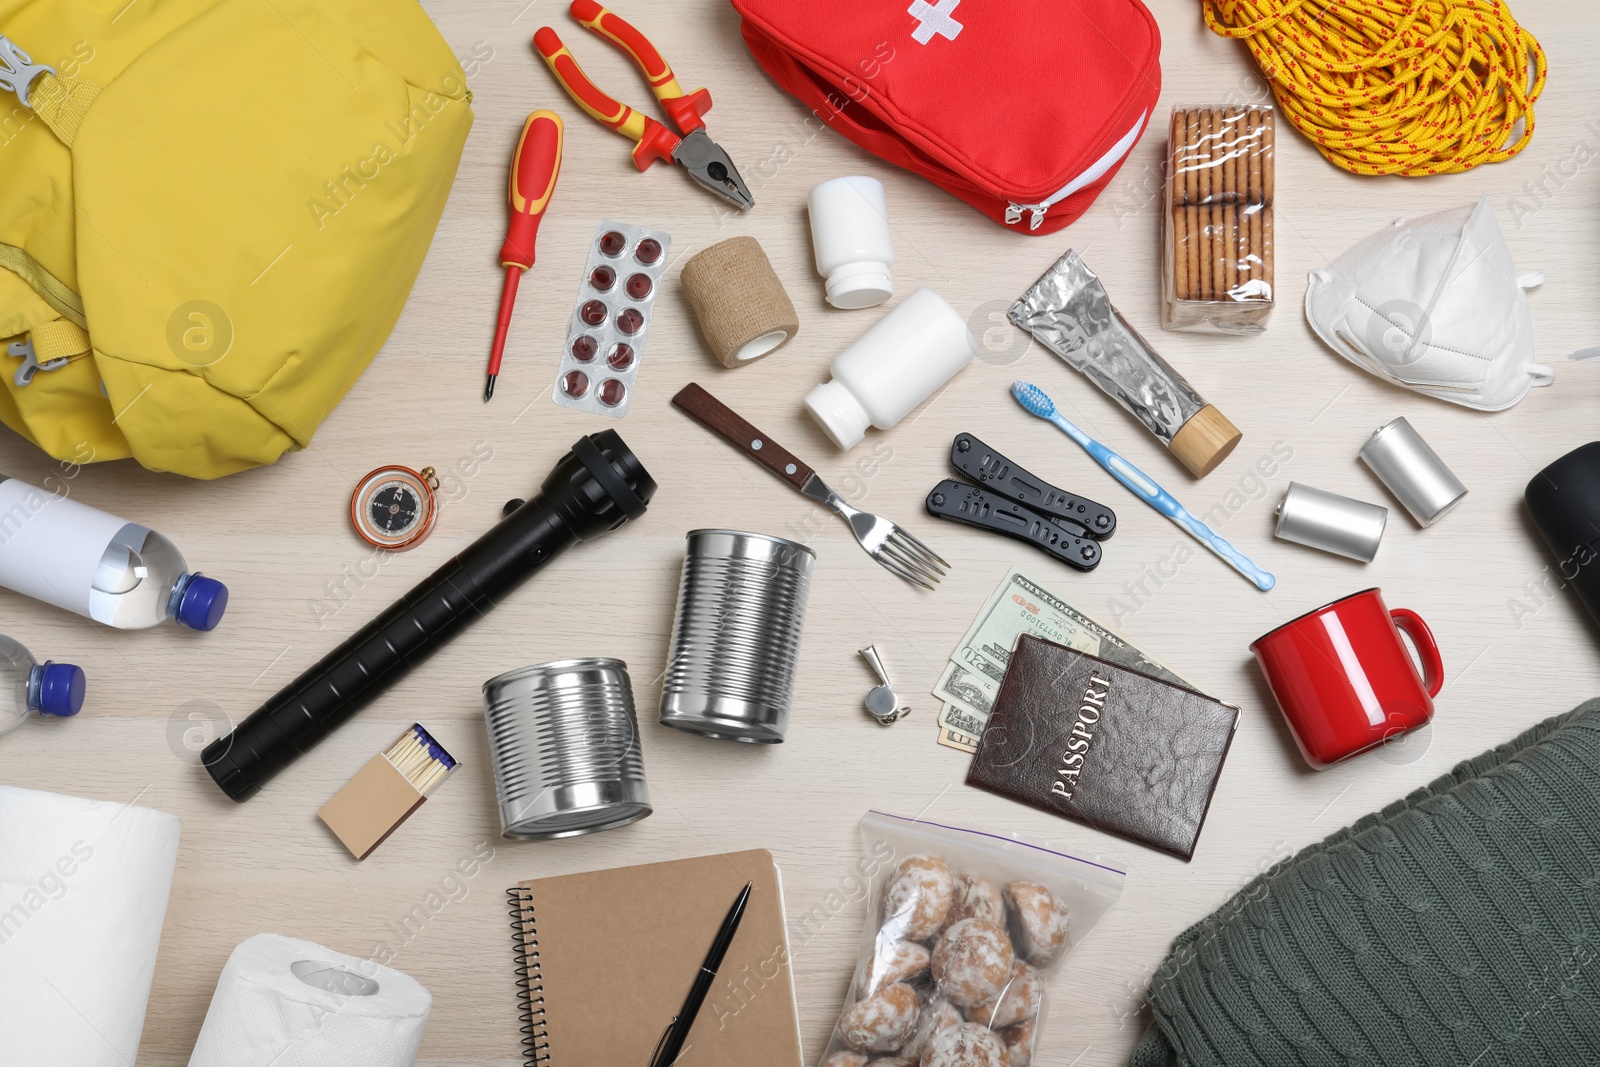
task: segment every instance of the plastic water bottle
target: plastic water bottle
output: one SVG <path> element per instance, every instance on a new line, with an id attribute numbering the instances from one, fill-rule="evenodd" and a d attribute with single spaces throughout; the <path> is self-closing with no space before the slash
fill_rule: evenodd
<path id="1" fill-rule="evenodd" d="M 65 717 L 77 714 L 83 704 L 85 692 L 85 676 L 81 668 L 70 664 L 49 662 L 39 664 L 25 647 L 9 638 L 0 635 L 0 734 L 7 733 L 35 714 Z"/>
<path id="2" fill-rule="evenodd" d="M 226 587 L 219 581 L 189 571 L 182 555 L 169 539 L 147 528 L 60 495 L 53 494 L 11 477 L 0 480 L 0 585 L 120 629 L 142 629 L 170 620 L 196 630 L 209 631 L 219 623 L 229 600 Z"/>

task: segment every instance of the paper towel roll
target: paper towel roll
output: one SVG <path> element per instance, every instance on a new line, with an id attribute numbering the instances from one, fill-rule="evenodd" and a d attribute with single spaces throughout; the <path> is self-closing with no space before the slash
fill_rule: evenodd
<path id="1" fill-rule="evenodd" d="M 258 934 L 235 947 L 222 972 L 188 1067 L 412 1067 L 432 1004 L 427 989 L 405 974 L 373 962 L 335 952 L 317 944 L 273 934 Z"/>
<path id="2" fill-rule="evenodd" d="M 175 816 L 146 808 L 0 786 L 0 1027 L 0 1062 L 12 1067 L 129 1067 L 136 1059 L 177 854 L 180 823 Z"/>

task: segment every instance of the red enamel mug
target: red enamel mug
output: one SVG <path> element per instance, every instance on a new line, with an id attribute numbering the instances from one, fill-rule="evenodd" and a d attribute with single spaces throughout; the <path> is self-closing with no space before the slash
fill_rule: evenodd
<path id="1" fill-rule="evenodd" d="M 1434 711 L 1433 699 L 1443 686 L 1443 662 L 1429 627 L 1418 614 L 1407 609 L 1388 609 L 1377 587 L 1355 593 L 1301 616 L 1263 635 L 1250 646 L 1306 761 L 1320 770 L 1430 722 Z M 1401 638 L 1402 631 L 1410 638 L 1421 660 L 1421 671 Z"/>

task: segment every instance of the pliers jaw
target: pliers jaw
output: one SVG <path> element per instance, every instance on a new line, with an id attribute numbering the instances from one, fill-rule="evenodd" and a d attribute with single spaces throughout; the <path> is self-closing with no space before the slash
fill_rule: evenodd
<path id="1" fill-rule="evenodd" d="M 673 154 L 673 159 L 683 167 L 697 183 L 726 200 L 742 211 L 754 206 L 753 196 L 726 152 L 710 139 L 702 126 L 685 135 Z"/>
<path id="2" fill-rule="evenodd" d="M 534 44 L 564 89 L 589 116 L 636 142 L 632 157 L 637 168 L 644 172 L 657 158 L 681 164 L 697 183 L 744 211 L 753 206 L 753 197 L 728 155 L 705 134 L 704 114 L 713 106 L 710 94 L 704 87 L 686 94 L 671 69 L 654 45 L 636 28 L 595 0 L 571 0 L 570 11 L 580 24 L 625 51 L 650 81 L 650 88 L 682 136 L 604 93 L 588 79 L 552 27 L 541 27 L 534 36 Z"/>

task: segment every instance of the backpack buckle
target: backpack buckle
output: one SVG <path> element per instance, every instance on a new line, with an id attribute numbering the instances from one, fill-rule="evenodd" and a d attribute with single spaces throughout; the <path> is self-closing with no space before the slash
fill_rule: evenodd
<path id="1" fill-rule="evenodd" d="M 23 358 L 23 362 L 17 369 L 13 377 L 14 385 L 18 388 L 27 387 L 38 372 L 58 370 L 70 361 L 65 356 L 39 363 L 32 339 L 12 341 L 7 347 L 7 356 Z"/>
<path id="2" fill-rule="evenodd" d="M 31 110 L 29 98 L 29 88 L 35 79 L 45 73 L 56 74 L 55 69 L 47 65 L 34 63 L 29 55 L 7 37 L 0 35 L 0 89 L 10 90 L 16 94 L 22 106 Z"/>

